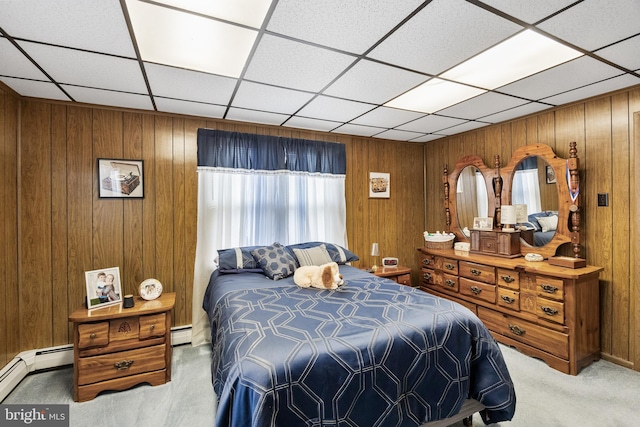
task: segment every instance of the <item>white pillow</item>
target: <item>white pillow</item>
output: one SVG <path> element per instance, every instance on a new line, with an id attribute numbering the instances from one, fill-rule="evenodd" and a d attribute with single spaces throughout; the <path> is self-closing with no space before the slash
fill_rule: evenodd
<path id="1" fill-rule="evenodd" d="M 321 245 L 306 249 L 293 248 L 293 251 L 298 260 L 300 266 L 319 266 L 333 261 L 332 260 L 324 244 Z"/>
<path id="2" fill-rule="evenodd" d="M 556 215 L 550 215 L 552 216 L 544 217 L 538 217 L 537 219 L 542 228 L 542 232 L 553 231 L 557 229 L 558 220 L 558 216 Z"/>

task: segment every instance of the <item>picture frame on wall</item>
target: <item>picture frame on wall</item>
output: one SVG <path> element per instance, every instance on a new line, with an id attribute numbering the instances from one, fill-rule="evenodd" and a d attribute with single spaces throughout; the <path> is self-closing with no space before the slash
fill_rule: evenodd
<path id="1" fill-rule="evenodd" d="M 390 173 L 370 172 L 369 175 L 369 198 L 390 198 Z"/>
<path id="2" fill-rule="evenodd" d="M 548 165 L 546 165 L 546 183 L 548 184 L 552 184 L 557 182 L 556 180 L 556 176 L 555 171 L 552 166 Z"/>
<path id="3" fill-rule="evenodd" d="M 100 198 L 144 198 L 144 181 L 143 160 L 117 159 L 97 158 L 97 168 L 99 195 Z"/>
<path id="4" fill-rule="evenodd" d="M 121 280 L 120 276 L 119 267 L 111 267 L 102 269 L 89 271 L 85 272 L 87 304 L 87 308 L 90 310 L 109 306 L 119 304 L 123 301 L 122 294 Z"/>

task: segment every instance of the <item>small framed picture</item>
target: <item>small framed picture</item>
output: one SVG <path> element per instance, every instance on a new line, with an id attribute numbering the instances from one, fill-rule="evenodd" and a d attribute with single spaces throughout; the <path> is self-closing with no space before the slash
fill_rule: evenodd
<path id="1" fill-rule="evenodd" d="M 493 228 L 493 218 L 491 217 L 474 217 L 474 223 L 473 227 L 474 229 L 483 230 L 492 230 Z"/>
<path id="2" fill-rule="evenodd" d="M 87 308 L 90 309 L 100 308 L 121 303 L 122 301 L 121 279 L 120 278 L 119 267 L 108 268 L 90 271 L 85 272 L 87 299 Z"/>
<path id="3" fill-rule="evenodd" d="M 552 166 L 548 165 L 546 165 L 546 182 L 547 184 L 551 184 L 556 183 L 556 176 L 555 171 Z"/>
<path id="4" fill-rule="evenodd" d="M 97 162 L 99 198 L 144 198 L 143 164 L 143 160 L 111 159 L 98 158 Z"/>
<path id="5" fill-rule="evenodd" d="M 390 198 L 390 173 L 369 172 L 369 198 Z"/>

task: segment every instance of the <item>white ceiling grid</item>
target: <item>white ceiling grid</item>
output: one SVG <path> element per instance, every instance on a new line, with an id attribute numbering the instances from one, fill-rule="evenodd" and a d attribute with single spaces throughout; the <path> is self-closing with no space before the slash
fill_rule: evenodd
<path id="1" fill-rule="evenodd" d="M 0 81 L 23 96 L 218 118 L 421 143 L 551 108 L 565 103 L 640 84 L 640 1 L 636 0 L 429 0 L 316 0 L 312 1 L 276 0 L 259 5 L 258 0 L 235 0 L 247 13 L 202 8 L 221 6 L 221 1 L 207 3 L 196 0 L 4 0 L 0 2 Z M 443 79 L 452 68 L 527 30 L 532 30 L 581 53 L 577 58 L 496 88 L 466 86 L 480 94 L 452 102 L 429 113 L 389 107 L 390 102 L 418 86 Z M 186 18 L 234 28 L 237 37 L 198 41 L 202 57 L 209 56 L 214 65 L 231 61 L 212 54 L 207 46 L 221 45 L 233 59 L 241 59 L 234 72 L 205 70 L 198 66 L 176 66 L 142 54 L 143 35 L 135 32 L 131 9 L 151 10 L 169 18 L 176 10 Z M 165 29 L 176 22 L 158 22 L 152 43 L 169 34 Z M 231 45 L 242 33 L 256 41 L 236 50 Z M 181 41 L 185 33 L 173 37 Z"/>

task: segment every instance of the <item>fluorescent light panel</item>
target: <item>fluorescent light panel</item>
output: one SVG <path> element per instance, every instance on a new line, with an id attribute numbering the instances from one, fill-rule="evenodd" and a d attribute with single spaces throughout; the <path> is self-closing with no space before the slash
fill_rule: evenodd
<path id="1" fill-rule="evenodd" d="M 440 76 L 446 80 L 434 78 L 385 104 L 385 106 L 427 113 L 432 113 L 483 93 L 581 56 L 581 53 L 554 41 L 531 30 L 527 30 L 466 61 Z"/>
<path id="2" fill-rule="evenodd" d="M 441 75 L 441 77 L 458 82 L 485 88 L 491 90 L 576 58 L 582 55 L 580 52 L 556 42 L 532 30 L 526 30 L 484 52 L 470 59 Z"/>
<path id="3" fill-rule="evenodd" d="M 226 0 L 222 1 L 218 0 L 214 1 L 192 0 L 156 0 L 157 3 L 161 3 L 173 6 L 181 9 L 188 10 L 213 17 L 250 26 L 257 29 L 261 27 L 267 13 L 271 4 L 271 0 Z"/>
<path id="4" fill-rule="evenodd" d="M 385 104 L 384 106 L 426 113 L 432 113 L 485 92 L 486 90 L 476 88 L 435 78 L 428 81 Z"/>
<path id="5" fill-rule="evenodd" d="M 127 6 L 141 57 L 145 61 L 226 76 L 236 78 L 240 75 L 257 36 L 257 31 L 225 23 L 215 20 L 135 0 L 127 0 Z M 171 1 L 167 2 L 181 7 L 193 2 Z M 212 3 L 221 4 L 221 1 Z M 244 4 L 246 0 L 239 3 Z"/>

